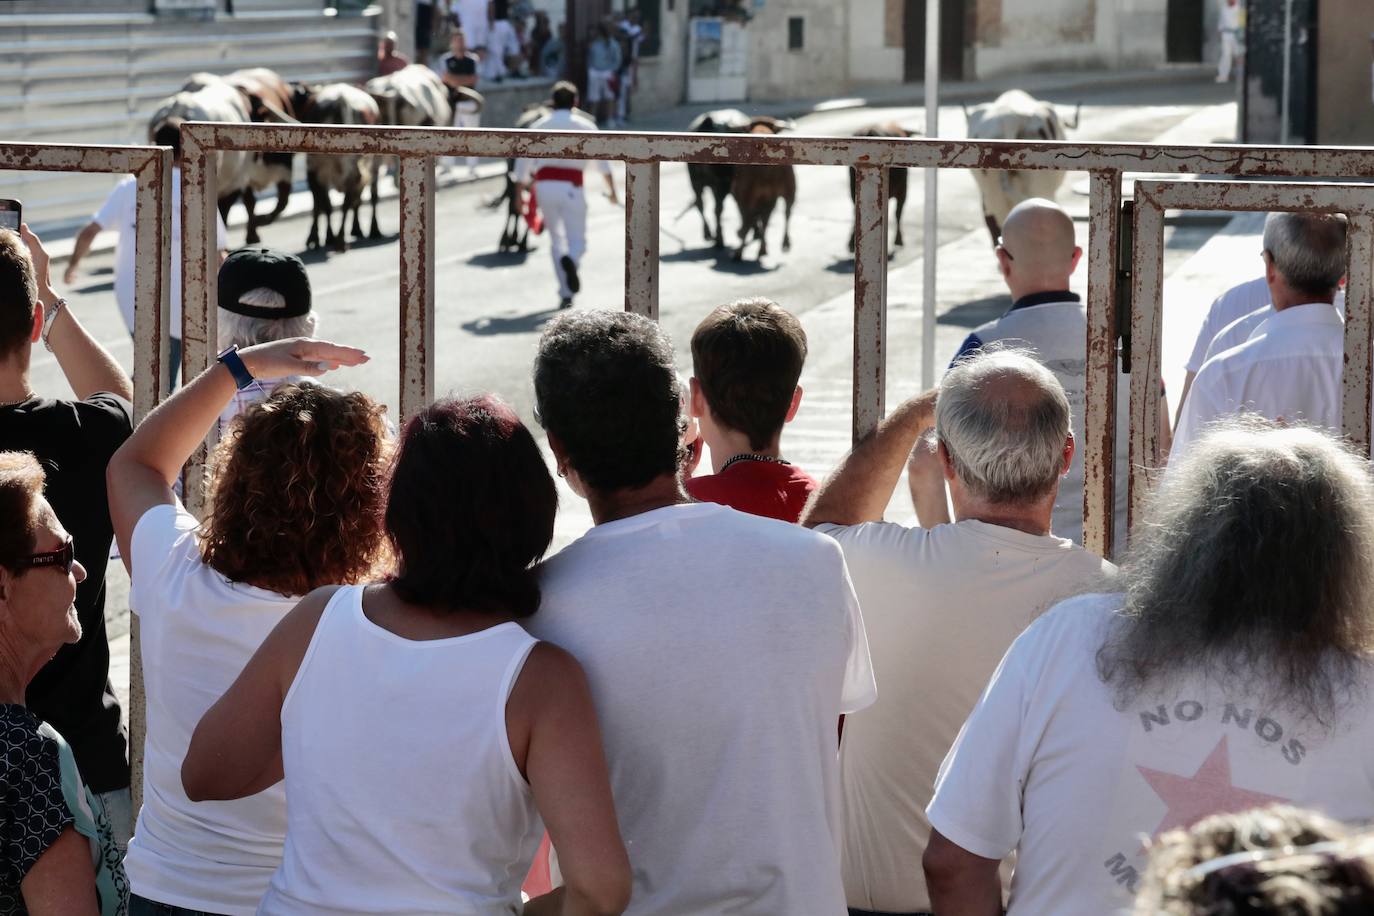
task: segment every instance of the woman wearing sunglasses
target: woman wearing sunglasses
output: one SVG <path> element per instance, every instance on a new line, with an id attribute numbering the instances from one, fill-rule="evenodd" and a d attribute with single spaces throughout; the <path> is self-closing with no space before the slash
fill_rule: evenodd
<path id="1" fill-rule="evenodd" d="M 253 383 L 254 377 L 317 376 L 330 369 L 366 361 L 363 351 L 298 337 L 223 353 L 213 366 L 153 411 L 112 458 L 107 469 L 111 521 L 131 578 L 130 605 L 139 618 L 147 704 L 142 806 L 125 863 L 131 887 L 130 914 L 253 914 L 281 858 L 286 825 L 286 797 L 280 784 L 238 801 L 195 804 L 184 793 L 179 772 L 196 723 L 234 680 L 269 632 L 302 596 L 321 585 L 369 579 L 384 552 L 380 520 L 385 471 L 390 453 L 383 408 L 365 396 L 309 383 L 280 385 L 270 397 L 237 416 L 214 456 L 210 508 L 201 520 L 191 515 L 173 494 L 173 482 L 237 391 Z"/>
<path id="2" fill-rule="evenodd" d="M 0 825 L 0 914 L 72 914 L 125 914 L 127 887 L 110 826 L 79 777 L 71 750 L 57 732 L 24 707 L 26 687 L 37 672 L 64 644 L 76 643 L 82 632 L 74 604 L 77 585 L 86 578 L 86 570 L 74 560 L 73 543 L 42 494 L 46 474 L 31 453 L 0 451 L 0 772 Z"/>

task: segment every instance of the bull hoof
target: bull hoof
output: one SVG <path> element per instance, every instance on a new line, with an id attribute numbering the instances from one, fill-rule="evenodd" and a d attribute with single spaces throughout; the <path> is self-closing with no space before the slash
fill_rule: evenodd
<path id="1" fill-rule="evenodd" d="M 848 241 L 847 248 L 848 252 L 853 253 L 855 249 L 855 241 L 852 235 Z"/>
<path id="2" fill-rule="evenodd" d="M 384 238 L 384 236 L 379 227 L 373 226 L 368 235 L 368 240 L 380 240 Z"/>
<path id="3" fill-rule="evenodd" d="M 782 245 L 782 251 L 786 252 L 790 251 L 790 239 L 784 238 Z"/>
<path id="4" fill-rule="evenodd" d="M 741 262 L 743 259 L 743 247 L 734 252 L 732 256 L 732 260 L 736 262 Z"/>
<path id="5" fill-rule="evenodd" d="M 895 239 L 894 243 L 895 247 L 904 247 L 904 241 L 902 235 L 898 234 Z"/>
<path id="6" fill-rule="evenodd" d="M 250 230 L 245 237 L 245 244 L 250 245 L 254 245 L 259 244 L 260 238 L 256 232 Z"/>

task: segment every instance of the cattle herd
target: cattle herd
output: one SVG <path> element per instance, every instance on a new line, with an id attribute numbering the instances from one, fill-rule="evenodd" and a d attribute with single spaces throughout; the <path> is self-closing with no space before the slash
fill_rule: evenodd
<path id="1" fill-rule="evenodd" d="M 361 88 L 344 82 L 319 85 L 289 83 L 267 68 L 244 69 L 223 76 L 195 73 L 180 91 L 162 103 L 149 125 L 150 136 L 165 125 L 191 120 L 361 125 L 447 126 L 453 122 L 453 93 L 429 67 L 413 64 L 392 74 L 371 79 Z M 783 251 L 790 250 L 790 219 L 796 196 L 796 177 L 790 165 L 687 164 L 693 198 L 688 207 L 701 215 L 706 241 L 718 249 L 726 247 L 721 220 L 727 198 L 733 198 L 739 211 L 739 237 L 733 255 L 739 261 L 750 241 L 758 243 L 757 257 L 767 256 L 767 228 L 779 201 L 783 206 Z M 381 238 L 377 215 L 378 179 L 384 157 L 371 155 L 310 155 L 306 159 L 307 182 L 314 202 L 306 248 L 348 249 L 347 220 L 352 215 L 351 238 Z M 246 242 L 258 243 L 258 228 L 272 222 L 286 207 L 292 184 L 292 153 L 215 152 L 219 208 L 223 216 L 241 199 L 247 213 Z M 969 138 L 1031 141 L 1065 139 L 1065 120 L 1051 104 L 1014 89 L 986 104 L 965 109 Z M 1033 197 L 1054 197 L 1064 173 L 1049 171 L 970 170 L 980 192 L 987 226 L 995 244 L 1007 214 L 1018 202 Z M 790 121 L 727 109 L 700 114 L 687 127 L 692 132 L 776 134 L 794 127 Z M 507 203 L 507 221 L 501 237 L 500 250 L 527 249 L 529 226 L 523 225 L 519 193 L 508 173 L 506 190 L 491 206 Z M 887 194 L 896 205 L 894 243 L 902 246 L 901 218 L 907 192 L 906 169 L 892 169 Z M 911 137 L 918 133 L 891 122 L 870 126 L 856 135 L 863 137 Z M 256 213 L 257 194 L 274 187 L 276 204 L 266 216 Z M 515 126 L 526 127 L 548 111 L 543 106 L 531 106 Z M 365 235 L 361 215 L 364 193 L 370 191 L 371 225 Z M 343 195 L 338 229 L 334 229 L 332 191 Z M 715 221 L 707 214 L 705 199 L 709 189 Z M 851 200 L 855 192 L 855 171 L 850 169 Z M 1077 127 L 1077 113 L 1067 126 Z M 323 239 L 318 227 L 324 218 Z"/>

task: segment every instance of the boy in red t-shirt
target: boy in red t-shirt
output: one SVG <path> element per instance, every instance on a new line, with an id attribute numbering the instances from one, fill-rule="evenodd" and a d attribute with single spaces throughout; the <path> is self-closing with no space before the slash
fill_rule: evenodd
<path id="1" fill-rule="evenodd" d="M 694 499 L 718 503 L 753 514 L 796 523 L 817 481 L 780 456 L 781 428 L 795 416 L 803 391 L 798 384 L 807 351 L 806 335 L 797 318 L 767 298 L 746 298 L 715 308 L 694 331 L 691 344 L 695 376 L 691 380 L 691 413 L 699 421 L 702 440 L 710 450 L 713 474 L 686 479 L 686 489 Z"/>

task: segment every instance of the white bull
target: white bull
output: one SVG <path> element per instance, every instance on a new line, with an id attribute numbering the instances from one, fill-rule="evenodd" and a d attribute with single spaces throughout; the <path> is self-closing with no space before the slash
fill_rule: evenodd
<path id="1" fill-rule="evenodd" d="M 412 64 L 392 74 L 371 79 L 366 84 L 365 89 L 378 102 L 385 123 L 407 126 L 430 126 L 447 127 L 453 124 L 453 110 L 449 100 L 448 88 L 433 70 L 423 65 Z M 473 92 L 473 96 L 480 102 L 481 96 Z"/>
<path id="2" fill-rule="evenodd" d="M 1052 104 L 1035 98 L 1020 90 L 1009 90 L 992 102 L 965 109 L 969 139 L 998 140 L 1055 141 L 1066 139 L 1064 120 Z M 1018 203 L 1031 198 L 1054 198 L 1064 179 L 1064 172 L 1045 170 L 993 170 L 971 169 L 971 173 L 980 191 L 987 226 L 995 243 L 1008 214 Z M 1078 126 L 1076 116 L 1070 127 Z"/>
<path id="3" fill-rule="evenodd" d="M 212 74 L 200 73 L 192 76 L 185 88 L 162 102 L 148 123 L 150 136 L 163 126 L 188 121 L 212 121 L 232 123 L 247 123 L 252 120 L 248 102 L 241 92 L 222 78 Z M 219 150 L 215 152 L 217 197 L 222 199 L 236 194 L 249 184 L 255 165 L 255 156 L 252 152 Z"/>

